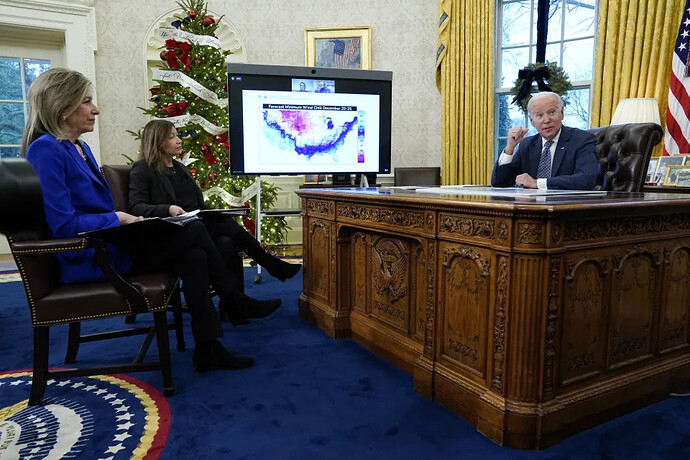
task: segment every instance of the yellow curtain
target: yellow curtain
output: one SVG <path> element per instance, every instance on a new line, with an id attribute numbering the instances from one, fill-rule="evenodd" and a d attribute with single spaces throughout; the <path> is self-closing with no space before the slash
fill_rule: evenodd
<path id="1" fill-rule="evenodd" d="M 665 122 L 672 54 L 686 0 L 600 0 L 590 122 L 591 127 L 608 126 L 619 100 L 625 98 L 653 97 L 658 99 L 662 126 Z M 660 152 L 661 144 L 656 148 Z"/>
<path id="2" fill-rule="evenodd" d="M 493 96 L 494 60 L 494 2 L 485 0 L 439 0 L 439 23 L 436 74 L 436 83 L 441 95 L 442 103 L 442 183 L 446 185 L 463 184 L 485 184 L 489 182 L 493 159 L 493 129 L 494 119 Z"/>

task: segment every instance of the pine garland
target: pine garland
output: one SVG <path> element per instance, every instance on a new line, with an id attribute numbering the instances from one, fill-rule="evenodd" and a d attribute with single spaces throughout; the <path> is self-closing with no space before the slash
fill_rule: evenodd
<path id="1" fill-rule="evenodd" d="M 213 46 L 194 43 L 194 40 L 178 40 L 168 38 L 160 54 L 163 63 L 157 68 L 163 71 L 180 72 L 216 96 L 201 97 L 180 81 L 165 81 L 156 79 L 156 85 L 150 89 L 152 106 L 148 108 L 139 108 L 145 113 L 157 118 L 174 117 L 184 115 L 199 116 L 211 124 L 204 127 L 201 120 L 195 119 L 177 128 L 183 143 L 184 152 L 193 160 L 186 166 L 204 193 L 208 204 L 216 208 L 229 208 L 228 203 L 218 194 L 208 193 L 211 188 L 219 187 L 234 196 L 241 196 L 243 190 L 256 181 L 256 176 L 231 175 L 229 171 L 229 142 L 227 133 L 228 111 L 222 103 L 227 100 L 226 56 L 232 53 Z M 208 14 L 204 0 L 184 0 L 177 3 L 183 11 L 175 15 L 176 20 L 171 22 L 171 32 L 177 30 L 198 36 L 210 36 L 216 38 L 215 32 L 223 16 L 217 19 Z M 285 240 L 286 234 L 290 228 L 283 217 L 267 217 L 261 219 L 261 235 L 263 244 L 278 244 Z M 261 210 L 270 209 L 275 203 L 279 188 L 266 181 L 261 181 Z M 244 226 L 251 232 L 255 231 L 256 199 L 250 199 L 246 204 L 250 207 L 249 215 L 243 219 Z M 222 132 L 210 133 L 209 129 Z M 141 132 L 132 134 L 138 137 Z"/>

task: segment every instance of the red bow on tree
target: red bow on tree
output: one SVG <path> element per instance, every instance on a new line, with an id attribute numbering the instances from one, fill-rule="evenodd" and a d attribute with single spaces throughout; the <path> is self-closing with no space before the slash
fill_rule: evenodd
<path id="1" fill-rule="evenodd" d="M 183 100 L 178 104 L 171 104 L 166 107 L 167 116 L 170 117 L 178 116 L 183 114 L 188 104 L 187 102 Z"/>
<path id="2" fill-rule="evenodd" d="M 201 151 L 208 165 L 211 166 L 217 164 L 217 160 L 213 154 L 212 153 L 210 148 L 207 144 L 203 144 L 201 148 Z"/>
<path id="3" fill-rule="evenodd" d="M 229 139 L 227 133 L 222 134 L 215 137 L 217 143 L 224 146 L 229 153 Z"/>
<path id="4" fill-rule="evenodd" d="M 252 234 L 255 234 L 256 226 L 255 222 L 249 218 L 243 215 L 242 220 L 242 221 L 247 231 Z"/>
<path id="5" fill-rule="evenodd" d="M 166 56 L 166 61 L 169 67 L 173 69 L 179 69 L 178 60 L 184 64 L 184 71 L 190 67 L 190 59 L 188 54 L 192 49 L 192 45 L 186 42 L 178 42 L 175 40 L 170 39 L 166 41 L 166 49 L 168 50 Z M 178 58 L 177 54 L 180 49 L 180 54 Z"/>

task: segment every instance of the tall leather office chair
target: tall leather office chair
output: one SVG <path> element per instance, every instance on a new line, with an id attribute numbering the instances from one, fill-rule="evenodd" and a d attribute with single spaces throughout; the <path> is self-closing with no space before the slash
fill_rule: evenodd
<path id="1" fill-rule="evenodd" d="M 440 167 L 401 167 L 399 168 L 394 168 L 394 186 L 437 186 L 441 185 Z"/>
<path id="2" fill-rule="evenodd" d="M 34 335 L 33 358 L 33 377 L 29 405 L 40 404 L 49 379 L 59 379 L 111 373 L 124 373 L 157 370 L 161 371 L 164 395 L 172 395 L 173 388 L 165 310 L 177 287 L 178 278 L 170 273 L 160 272 L 128 277 L 121 277 L 110 264 L 104 242 L 94 238 L 50 239 L 43 212 L 43 201 L 38 177 L 26 159 L 0 159 L 0 215 L 12 217 L 0 220 L 0 232 L 6 235 L 24 285 Z M 142 362 L 148 343 L 144 343 L 134 363 L 65 369 L 49 370 L 49 330 L 53 325 L 129 315 L 135 313 L 153 313 L 159 360 L 155 362 Z M 95 249 L 97 263 L 106 277 L 106 281 L 60 284 L 59 279 L 60 273 L 56 253 L 64 251 L 77 251 Z M 88 341 L 100 340 L 149 332 L 151 327 L 93 334 Z"/>
<path id="3" fill-rule="evenodd" d="M 597 190 L 632 192 L 638 192 L 642 190 L 650 159 L 654 148 L 663 138 L 663 129 L 655 123 L 640 123 L 637 124 L 613 125 L 590 130 L 596 137 L 595 151 L 599 165 L 599 170 L 595 188 Z"/>

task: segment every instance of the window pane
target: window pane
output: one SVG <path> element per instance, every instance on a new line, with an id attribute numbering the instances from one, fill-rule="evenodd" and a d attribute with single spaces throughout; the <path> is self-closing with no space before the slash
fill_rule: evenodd
<path id="1" fill-rule="evenodd" d="M 517 104 L 511 104 L 514 96 L 511 94 L 502 94 L 497 96 L 497 105 L 498 103 L 497 117 L 498 137 L 506 137 L 509 129 L 514 126 L 525 126 L 526 121 Z"/>
<path id="2" fill-rule="evenodd" d="M 18 147 L 0 147 L 0 158 L 15 158 L 20 157 L 20 148 Z"/>
<path id="3" fill-rule="evenodd" d="M 513 87 L 515 81 L 518 77 L 518 71 L 526 66 L 529 62 L 529 56 L 527 46 L 522 48 L 506 49 L 502 50 L 501 69 L 501 74 L 500 87 Z"/>
<path id="4" fill-rule="evenodd" d="M 595 0 L 566 0 L 565 35 L 566 39 L 595 35 Z"/>
<path id="5" fill-rule="evenodd" d="M 24 59 L 25 81 L 25 86 L 27 93 L 29 88 L 31 84 L 36 78 L 40 74 L 51 68 L 51 64 L 50 61 L 46 60 Z"/>
<path id="6" fill-rule="evenodd" d="M 550 43 L 552 44 L 547 44 L 545 56 L 547 62 L 555 63 L 555 64 L 560 66 L 560 43 Z M 533 57 L 536 62 L 536 45 L 532 49 Z"/>
<path id="7" fill-rule="evenodd" d="M 594 38 L 579 40 L 564 43 L 564 55 L 563 68 L 568 75 L 571 82 L 576 81 L 585 81 L 592 80 L 594 52 Z"/>
<path id="8" fill-rule="evenodd" d="M 18 103 L 5 102 L 0 104 L 0 144 L 21 144 L 21 136 L 24 125 L 24 120 L 23 103 Z"/>
<path id="9" fill-rule="evenodd" d="M 0 99 L 9 100 L 22 100 L 21 73 L 20 58 L 0 57 Z"/>
<path id="10" fill-rule="evenodd" d="M 562 26 L 562 0 L 550 0 L 549 11 L 548 29 L 547 40 L 548 42 L 561 40 Z"/>
<path id="11" fill-rule="evenodd" d="M 504 4 L 503 11 L 502 44 L 506 46 L 514 45 L 529 44 L 530 40 L 530 8 L 531 0 L 520 0 L 519 2 Z"/>
<path id="12" fill-rule="evenodd" d="M 569 90 L 566 94 L 567 103 L 565 107 L 563 124 L 570 127 L 574 127 L 582 129 L 588 129 L 589 113 L 589 88 Z"/>

